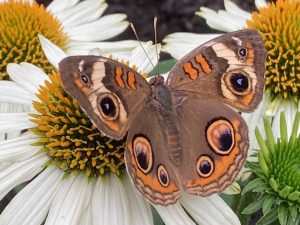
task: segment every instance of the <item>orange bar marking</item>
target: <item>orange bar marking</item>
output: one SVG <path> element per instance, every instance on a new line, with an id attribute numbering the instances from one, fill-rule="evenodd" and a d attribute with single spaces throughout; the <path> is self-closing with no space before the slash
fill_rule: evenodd
<path id="1" fill-rule="evenodd" d="M 121 67 L 117 67 L 115 68 L 115 72 L 116 76 L 115 74 L 115 79 L 117 83 L 118 86 L 122 88 L 125 88 L 125 84 L 122 78 L 123 74 L 123 71 Z"/>
<path id="2" fill-rule="evenodd" d="M 136 82 L 134 73 L 130 72 L 128 72 L 127 75 L 127 82 L 130 88 L 133 89 L 137 89 L 135 84 Z"/>
<path id="3" fill-rule="evenodd" d="M 211 72 L 212 70 L 209 64 L 205 58 L 202 54 L 198 54 L 200 55 L 196 55 L 195 59 L 197 63 L 199 63 L 203 71 L 203 72 L 207 74 Z"/>
<path id="4" fill-rule="evenodd" d="M 198 75 L 198 71 L 194 68 L 193 67 L 191 63 L 189 62 L 188 62 L 184 64 L 183 67 L 184 72 L 190 77 L 190 79 L 194 80 L 197 79 Z"/>

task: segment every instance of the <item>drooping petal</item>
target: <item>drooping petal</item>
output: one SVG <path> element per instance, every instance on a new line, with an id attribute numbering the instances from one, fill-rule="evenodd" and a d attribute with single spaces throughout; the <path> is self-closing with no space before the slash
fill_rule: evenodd
<path id="1" fill-rule="evenodd" d="M 75 5 L 80 1 L 78 0 L 54 0 L 47 6 L 47 10 L 51 12 L 55 15 L 57 13 L 61 11 L 63 11 L 74 6 Z"/>
<path id="2" fill-rule="evenodd" d="M 71 55 L 85 55 L 90 54 L 91 49 L 97 49 L 98 53 L 97 55 L 105 56 L 109 56 L 111 54 L 115 57 L 117 58 L 128 59 L 133 49 L 137 47 L 139 45 L 137 41 L 129 40 L 124 40 L 126 41 L 110 42 L 82 42 L 72 41 L 68 46 L 68 54 Z"/>
<path id="3" fill-rule="evenodd" d="M 48 77 L 47 76 L 41 69 L 31 64 L 27 63 L 23 63 L 19 64 L 9 63 L 7 66 L 7 71 L 10 76 L 12 80 L 25 90 L 33 94 L 37 93 L 39 86 L 43 84 Z"/>
<path id="4" fill-rule="evenodd" d="M 47 39 L 41 35 L 39 35 L 40 42 L 43 49 L 45 55 L 50 63 L 56 68 L 58 68 L 58 64 L 63 58 L 67 57 L 67 55 L 64 51 Z"/>
<path id="5" fill-rule="evenodd" d="M 166 44 L 162 46 L 162 51 L 169 53 L 172 57 L 178 60 L 191 51 L 195 48 L 208 41 L 220 35 L 221 34 L 203 34 L 189 33 L 179 32 L 177 33 L 173 33 L 165 37 L 163 41 Z"/>
<path id="6" fill-rule="evenodd" d="M 0 83 L 0 101 L 2 105 L 2 102 L 8 102 L 18 104 L 22 104 L 31 105 L 32 101 L 34 95 L 33 94 L 26 91 L 15 83 L 16 82 L 2 80 Z"/>
<path id="7" fill-rule="evenodd" d="M 172 205 L 167 206 L 153 205 L 154 207 L 157 211 L 166 225 L 183 225 L 181 224 L 190 225 L 195 225 L 195 224 L 189 217 L 180 204 L 181 203 L 177 203 Z"/>
<path id="8" fill-rule="evenodd" d="M 131 225 L 141 225 L 139 224 L 148 225 L 152 225 L 153 223 L 153 219 L 150 204 L 143 199 L 137 191 L 135 187 L 133 185 L 128 176 L 127 176 L 122 179 L 123 181 L 124 187 L 126 191 L 129 203 L 128 206 L 130 209 L 130 217 Z"/>
<path id="9" fill-rule="evenodd" d="M 80 41 L 100 41 L 108 39 L 113 37 L 125 30 L 128 26 L 128 22 L 124 20 L 126 19 L 126 15 L 122 14 L 111 14 L 102 17 L 98 20 L 90 23 L 79 25 L 75 27 L 70 28 L 66 28 L 65 31 L 70 38 L 71 40 Z"/>
<path id="10" fill-rule="evenodd" d="M 267 6 L 267 2 L 264 0 L 255 0 L 255 4 L 257 8 L 262 8 Z"/>
<path id="11" fill-rule="evenodd" d="M 32 146 L 32 143 L 37 142 L 35 141 L 39 138 L 30 132 L 26 132 L 20 136 L 15 138 L 3 141 L 0 142 L 0 163 L 5 162 L 9 162 L 26 160 L 34 155 L 40 150 L 40 146 Z"/>
<path id="12" fill-rule="evenodd" d="M 251 18 L 251 14 L 246 11 L 243 10 L 234 3 L 232 1 L 228 0 L 224 0 L 224 5 L 227 12 L 235 15 L 244 19 L 245 20 L 246 20 Z"/>
<path id="13" fill-rule="evenodd" d="M 201 197 L 185 194 L 184 193 L 180 201 L 189 214 L 194 218 L 196 222 L 200 224 L 211 225 L 219 224 L 226 225 L 240 225 L 240 222 L 238 218 L 228 205 L 216 194 L 206 197 Z"/>
<path id="14" fill-rule="evenodd" d="M 89 203 L 93 189 L 93 185 L 90 184 L 87 178 L 84 174 L 80 174 L 76 176 L 71 175 L 67 178 L 62 183 L 53 201 L 45 224 L 48 225 L 59 225 L 64 224 L 73 225 L 77 225 L 78 222 L 82 213 Z"/>
<path id="15" fill-rule="evenodd" d="M 85 0 L 87 1 L 82 1 L 78 4 L 71 8 L 65 10 L 59 13 L 54 14 L 61 22 L 63 26 L 63 27 L 68 28 L 74 27 L 78 25 L 87 23 L 95 20 L 99 18 L 103 13 L 107 7 L 108 6 L 105 2 L 104 0 L 100 1 L 101 0 Z"/>
<path id="16" fill-rule="evenodd" d="M 3 212 L 0 217 L 0 224 L 13 225 L 39 225 L 43 222 L 46 217 L 51 204 L 56 192 L 61 184 L 61 180 L 64 172 L 56 167 L 52 166 L 48 167 L 41 173 L 31 182 L 22 189 L 12 200 L 8 205 Z"/>
<path id="17" fill-rule="evenodd" d="M 0 114 L 0 133 L 4 133 L 18 131 L 22 131 L 20 130 L 31 128 L 35 126 L 35 124 L 29 120 L 28 115 L 27 113 L 2 113 L 4 114 Z"/>
<path id="18" fill-rule="evenodd" d="M 128 203 L 129 203 L 127 195 L 125 191 L 124 187 L 119 179 L 116 175 L 112 174 L 105 177 L 99 177 L 96 182 L 92 202 L 92 212 L 94 216 L 93 218 L 94 224 L 105 225 L 131 225 Z"/>
<path id="19" fill-rule="evenodd" d="M 1 171 L 0 172 L 0 199 L 1 199 L 13 188 L 22 183 L 31 179 L 37 175 L 43 168 L 43 165 L 47 162 L 48 158 L 46 155 L 42 154 L 37 154 L 37 155 L 26 160 L 18 162 L 11 164 L 5 169 Z"/>

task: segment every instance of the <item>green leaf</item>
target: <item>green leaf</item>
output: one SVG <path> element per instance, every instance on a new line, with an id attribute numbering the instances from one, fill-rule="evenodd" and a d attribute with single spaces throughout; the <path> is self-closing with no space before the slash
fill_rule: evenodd
<path id="1" fill-rule="evenodd" d="M 289 194 L 291 193 L 292 189 L 293 188 L 287 185 L 286 184 L 282 190 L 280 190 L 279 195 L 281 197 L 285 199 L 286 199 Z"/>
<path id="2" fill-rule="evenodd" d="M 295 225 L 299 224 L 300 216 L 299 214 L 295 216 L 297 217 L 293 218 L 292 216 L 288 218 L 288 220 L 287 225 Z"/>
<path id="3" fill-rule="evenodd" d="M 293 124 L 292 133 L 290 139 L 291 140 L 295 140 L 297 137 L 298 130 L 299 126 L 300 116 L 300 112 L 297 112 L 295 116 Z"/>
<path id="4" fill-rule="evenodd" d="M 281 225 L 285 225 L 287 224 L 288 212 L 288 206 L 285 204 L 280 204 L 279 208 L 278 209 L 278 218 L 279 222 Z"/>
<path id="5" fill-rule="evenodd" d="M 171 70 L 171 69 L 177 61 L 174 59 L 168 59 L 170 60 L 166 60 L 159 62 L 159 73 L 162 74 L 167 72 Z M 148 77 L 151 77 L 157 75 L 157 65 L 148 75 Z"/>
<path id="6" fill-rule="evenodd" d="M 258 187 L 264 183 L 264 180 L 261 178 L 257 178 L 253 180 L 248 183 L 244 188 L 241 193 L 243 195 L 248 192 Z"/>
<path id="7" fill-rule="evenodd" d="M 298 215 L 299 217 L 298 210 L 297 206 L 292 205 L 292 206 L 289 207 L 290 214 L 293 219 L 295 220 Z"/>
<path id="8" fill-rule="evenodd" d="M 267 141 L 267 145 L 270 151 L 274 151 L 275 143 L 276 145 L 275 141 L 271 125 L 269 119 L 266 117 L 264 117 L 263 120 L 265 131 L 266 136 L 267 138 L 266 143 Z"/>
<path id="9" fill-rule="evenodd" d="M 266 177 L 269 177 L 269 169 L 268 164 L 267 164 L 263 155 L 261 151 L 260 151 L 258 155 L 258 159 L 261 169 Z"/>
<path id="10" fill-rule="evenodd" d="M 283 111 L 280 114 L 280 131 L 282 140 L 287 141 L 288 139 L 287 128 L 285 114 Z"/>
<path id="11" fill-rule="evenodd" d="M 256 225 L 266 225 L 270 224 L 276 220 L 277 218 L 278 213 L 277 210 L 273 210 L 271 211 L 267 214 L 263 216 L 258 220 L 260 221 L 257 221 Z"/>
<path id="12" fill-rule="evenodd" d="M 276 197 L 272 196 L 273 195 L 268 195 L 265 199 L 262 206 L 262 210 L 264 215 L 268 214 L 270 211 L 273 204 L 274 203 L 276 202 Z"/>
<path id="13" fill-rule="evenodd" d="M 252 203 L 245 208 L 242 213 L 245 214 L 251 214 L 255 212 L 261 208 L 264 200 L 264 198 L 261 198 L 261 199 Z"/>
<path id="14" fill-rule="evenodd" d="M 268 186 L 266 183 L 262 183 L 261 185 L 254 189 L 253 188 L 253 192 L 267 192 L 265 191 L 270 190 L 269 184 Z"/>
<path id="15" fill-rule="evenodd" d="M 256 126 L 255 131 L 255 135 L 258 143 L 260 147 L 260 152 L 259 150 L 258 154 L 262 154 L 264 158 L 265 161 L 270 164 L 270 155 L 269 157 L 270 151 L 269 153 L 268 147 L 265 143 L 265 142 L 260 132 Z"/>

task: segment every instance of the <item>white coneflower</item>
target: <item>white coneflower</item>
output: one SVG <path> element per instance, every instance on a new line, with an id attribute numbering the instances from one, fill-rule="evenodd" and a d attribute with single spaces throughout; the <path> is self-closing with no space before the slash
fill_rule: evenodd
<path id="1" fill-rule="evenodd" d="M 126 174 L 124 162 L 124 141 L 115 141 L 103 136 L 95 127 L 78 105 L 62 88 L 58 73 L 53 72 L 48 76 L 41 69 L 28 63 L 9 64 L 8 73 L 13 81 L 6 81 L 10 88 L 5 92 L 0 89 L 0 94 L 7 97 L 14 96 L 14 100 L 21 101 L 28 106 L 29 110 L 23 113 L 16 113 L 0 114 L 0 132 L 15 131 L 27 129 L 22 135 L 13 139 L 0 142 L 0 196 L 2 197 L 10 190 L 23 182 L 31 180 L 29 184 L 20 191 L 6 207 L 0 217 L 0 224 L 13 225 L 40 225 L 44 220 L 46 224 L 60 224 L 69 225 L 74 224 L 120 225 L 124 224 L 128 225 L 153 224 L 153 220 L 150 205 L 139 195 Z M 219 196 L 215 195 L 205 198 L 187 195 L 183 195 L 177 204 L 166 207 L 160 206 L 154 206 L 166 224 L 178 225 L 187 224 L 195 224 L 194 221 L 200 224 L 240 224 L 238 218 Z M 150 63 L 143 51 L 138 47 L 128 59 L 130 63 L 134 58 L 134 64 L 141 70 L 147 72 L 152 70 Z M 43 48 L 51 50 L 45 53 L 55 65 L 65 56 L 62 51 L 43 38 L 41 38 Z M 148 42 L 144 46 L 150 58 L 156 64 L 155 46 Z"/>

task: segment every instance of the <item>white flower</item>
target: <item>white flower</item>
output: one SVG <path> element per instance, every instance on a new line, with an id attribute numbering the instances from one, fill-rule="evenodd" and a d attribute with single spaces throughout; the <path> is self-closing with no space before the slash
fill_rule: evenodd
<path id="1" fill-rule="evenodd" d="M 26 181 L 32 180 L 27 186 L 20 191 L 6 207 L 0 217 L 0 224 L 10 225 L 40 225 L 45 219 L 45 224 L 62 224 L 66 225 L 77 224 L 87 225 L 91 224 L 104 225 L 138 225 L 142 224 L 151 225 L 153 221 L 150 205 L 137 192 L 126 174 L 120 177 L 111 172 L 107 175 L 89 179 L 82 172 L 77 175 L 71 174 L 64 178 L 64 171 L 55 165 L 44 166 L 51 159 L 39 146 L 32 145 L 41 139 L 29 130 L 18 137 L 0 142 L 0 194 L 1 198 L 13 188 Z M 32 117 L 28 114 L 36 113 L 31 100 L 42 101 L 36 97 L 39 86 L 50 79 L 42 70 L 28 63 L 9 64 L 8 71 L 13 81 L 7 81 L 6 85 L 10 87 L 4 90 L 0 87 L 0 96 L 13 97 L 12 102 L 26 104 L 30 110 L 22 113 L 12 113 L 0 114 L 0 133 L 11 131 L 17 131 L 34 127 L 38 125 L 31 121 Z M 237 217 L 219 196 L 215 195 L 204 198 L 184 194 L 178 203 L 167 207 L 154 206 L 166 224 L 178 225 L 194 223 L 190 216 L 199 224 L 226 224 L 231 225 L 240 224 Z M 134 63 L 140 69 L 147 72 L 153 69 L 143 51 L 139 47 L 132 52 L 128 60 L 135 59 Z M 41 36 L 41 41 L 44 48 L 50 50 L 46 54 L 55 65 L 66 55 L 62 51 Z M 155 46 L 148 42 L 144 46 L 154 64 L 156 64 Z M 30 80 L 26 77 L 31 73 Z M 58 52 L 57 57 L 54 52 Z"/>

